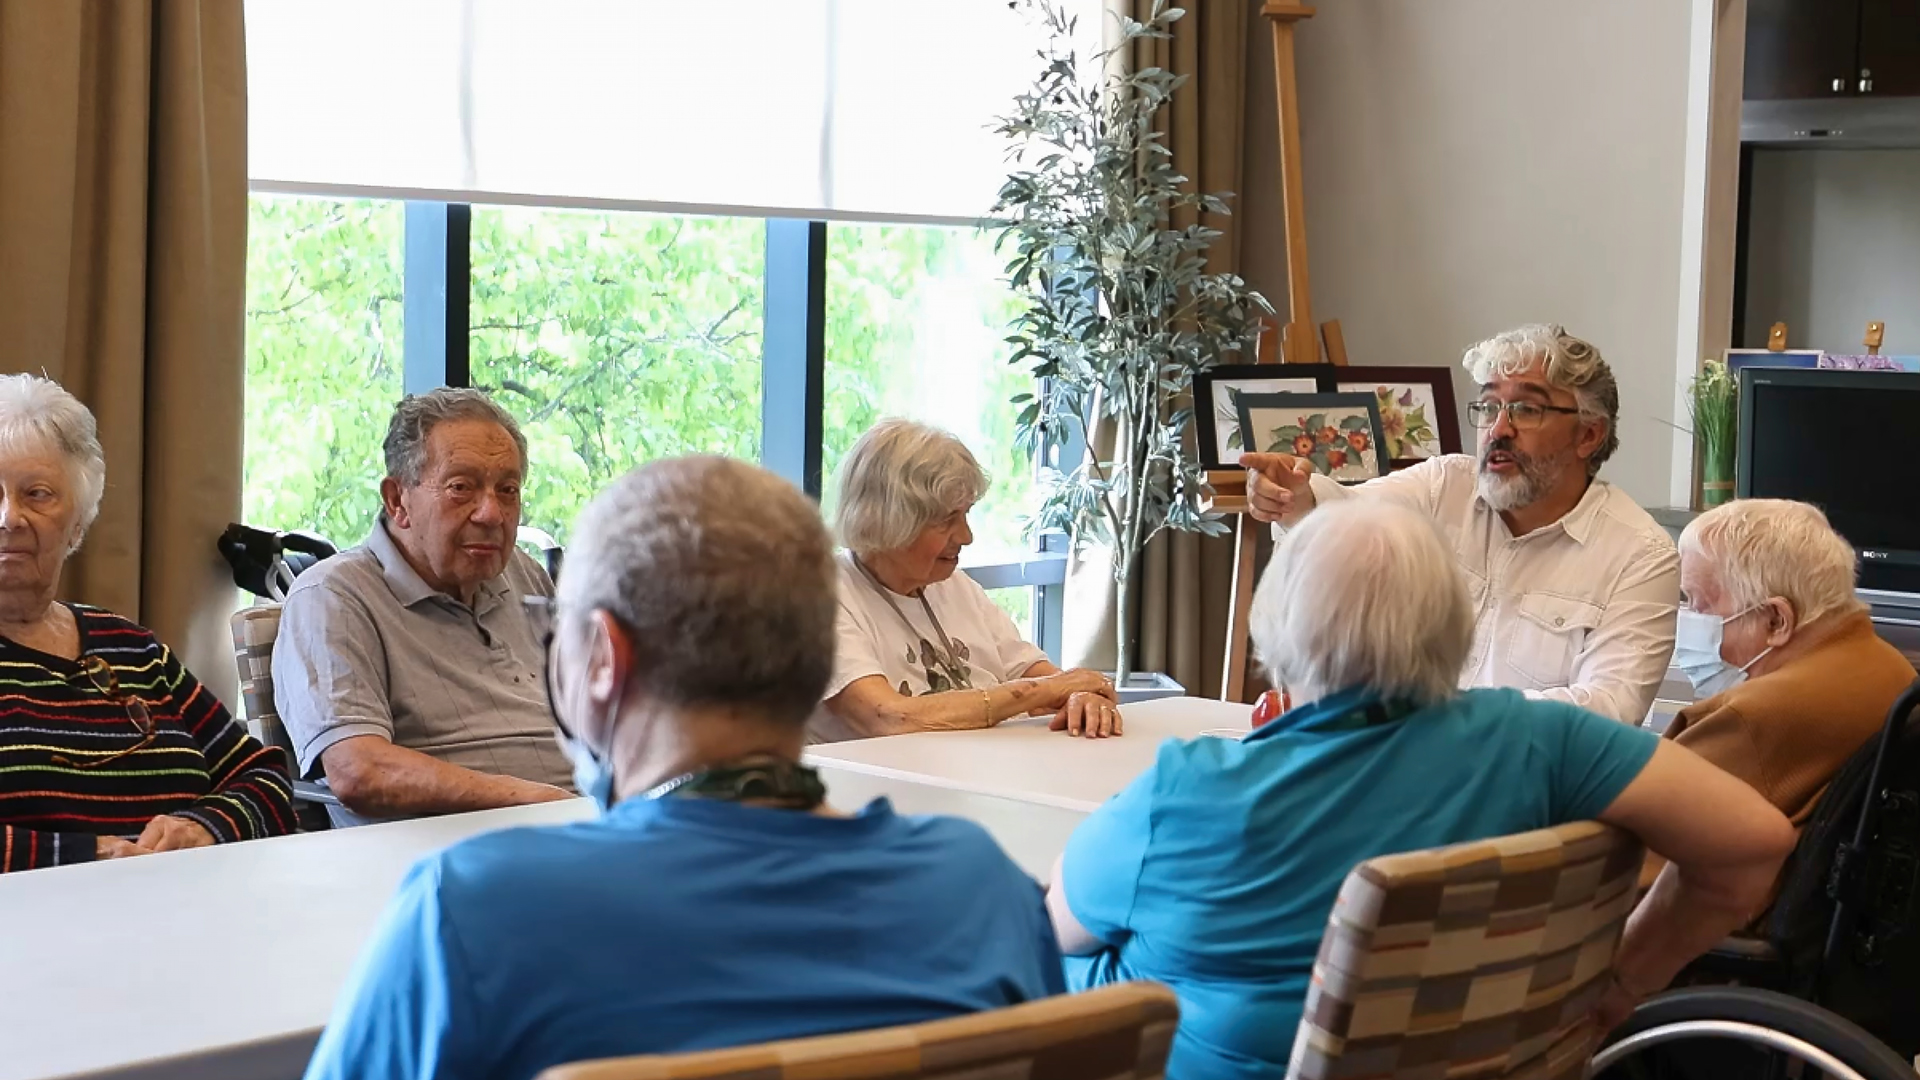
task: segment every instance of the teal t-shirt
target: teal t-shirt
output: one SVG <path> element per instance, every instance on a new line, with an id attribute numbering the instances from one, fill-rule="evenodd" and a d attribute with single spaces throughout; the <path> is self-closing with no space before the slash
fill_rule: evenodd
<path id="1" fill-rule="evenodd" d="M 1068 981 L 1073 990 L 1137 979 L 1158 980 L 1178 992 L 1182 1015 L 1167 1073 L 1173 1080 L 1251 1080 L 1284 1076 L 1318 948 L 1339 886 L 1355 864 L 1375 856 L 1504 835 L 1597 817 L 1641 771 L 1654 752 L 1658 736 L 1565 704 L 1530 700 L 1513 690 L 1473 690 L 1419 711 L 1383 710 L 1364 692 L 1349 691 L 1294 710 L 1239 741 L 1206 737 L 1162 745 L 1155 766 L 1088 818 L 1069 839 L 1061 876 L 1067 900 L 1079 923 L 1110 946 L 1091 956 L 1066 958 Z"/>

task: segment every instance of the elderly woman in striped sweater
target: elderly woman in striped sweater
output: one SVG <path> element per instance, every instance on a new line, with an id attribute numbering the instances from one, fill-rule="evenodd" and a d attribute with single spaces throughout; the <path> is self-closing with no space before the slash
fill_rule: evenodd
<path id="1" fill-rule="evenodd" d="M 104 461 L 93 417 L 83 404 L 51 380 L 23 374 L 0 376 L 0 873 L 201 846 L 292 831 L 291 786 L 280 757 L 254 739 L 150 631 L 105 610 L 56 600 L 63 567 L 96 514 L 104 485 Z"/>

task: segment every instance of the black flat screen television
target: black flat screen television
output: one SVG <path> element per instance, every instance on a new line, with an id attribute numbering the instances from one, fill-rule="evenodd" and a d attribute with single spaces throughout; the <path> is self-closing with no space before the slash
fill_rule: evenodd
<path id="1" fill-rule="evenodd" d="M 1852 544 L 1860 558 L 1860 588 L 1920 594 L 1920 398 L 1920 372 L 1770 369 L 1750 367 L 1741 372 L 1736 481 L 1737 496 L 1794 499 L 1821 506 L 1834 528 Z"/>

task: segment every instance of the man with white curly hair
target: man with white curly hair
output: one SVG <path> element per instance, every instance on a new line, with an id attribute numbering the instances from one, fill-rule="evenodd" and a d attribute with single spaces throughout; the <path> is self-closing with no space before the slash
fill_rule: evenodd
<path id="1" fill-rule="evenodd" d="M 1305 460 L 1282 454 L 1246 454 L 1251 513 L 1285 530 L 1322 502 L 1357 496 L 1392 498 L 1435 519 L 1467 577 L 1475 612 L 1474 641 L 1461 684 L 1523 689 L 1529 696 L 1566 701 L 1635 725 L 1648 714 L 1673 652 L 1680 566 L 1674 544 L 1661 527 L 1625 493 L 1596 477 L 1617 446 L 1618 385 L 1597 348 L 1554 324 L 1530 324 L 1502 333 L 1468 349 L 1463 363 L 1481 391 L 1467 411 L 1479 434 L 1477 455 L 1447 455 L 1349 489 L 1315 473 Z"/>

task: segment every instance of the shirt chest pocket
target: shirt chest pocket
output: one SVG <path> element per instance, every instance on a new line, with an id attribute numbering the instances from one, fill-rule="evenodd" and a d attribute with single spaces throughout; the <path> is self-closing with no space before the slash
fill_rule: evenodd
<path id="1" fill-rule="evenodd" d="M 1509 667 L 1529 684 L 1525 689 L 1544 689 L 1568 685 L 1572 679 L 1574 662 L 1589 633 L 1599 626 L 1603 610 L 1599 605 L 1583 600 L 1551 593 L 1537 592 L 1521 595 L 1517 604 L 1518 617 L 1512 620 L 1507 657 Z"/>

